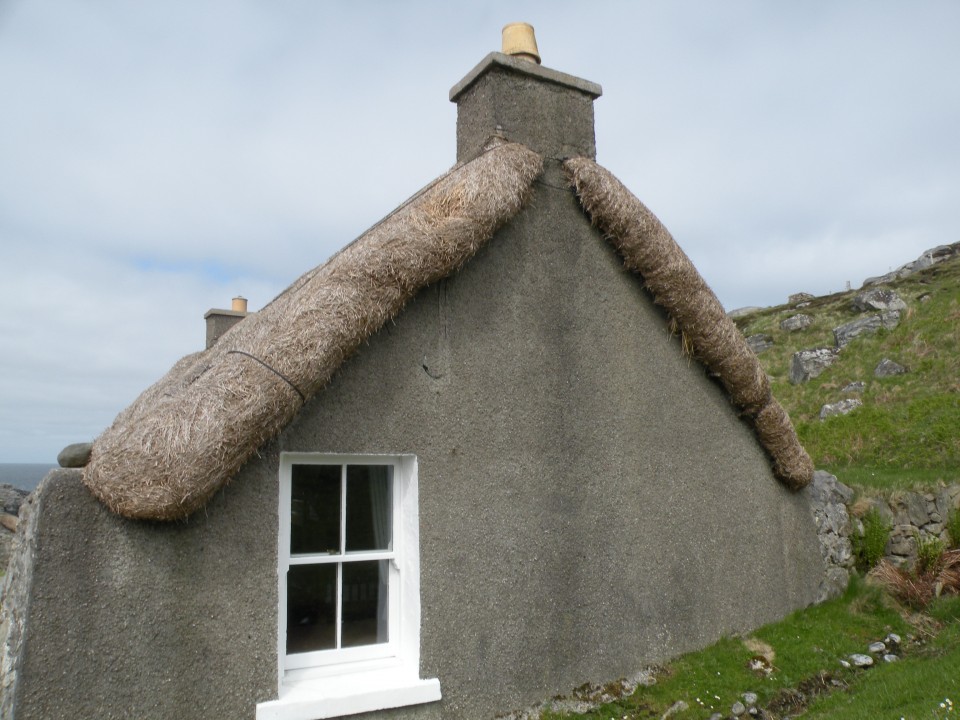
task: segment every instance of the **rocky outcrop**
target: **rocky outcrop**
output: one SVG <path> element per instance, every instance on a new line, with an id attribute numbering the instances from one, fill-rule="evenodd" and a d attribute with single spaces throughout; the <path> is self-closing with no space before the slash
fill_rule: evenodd
<path id="1" fill-rule="evenodd" d="M 29 495 L 28 491 L 13 486 L 9 484 L 0 484 L 0 511 L 13 515 L 17 515 L 22 504 Z"/>
<path id="2" fill-rule="evenodd" d="M 793 384 L 800 384 L 818 376 L 838 359 L 838 350 L 834 348 L 815 348 L 796 352 L 793 356 L 789 373 L 789 381 Z"/>
<path id="3" fill-rule="evenodd" d="M 905 310 L 908 305 L 892 290 L 879 287 L 857 293 L 851 302 L 852 309 L 859 312 L 881 311 L 879 312 Z"/>
<path id="4" fill-rule="evenodd" d="M 881 276 L 867 278 L 863 283 L 863 287 L 874 285 L 878 285 L 891 282 L 908 276 L 951 258 L 960 254 L 960 242 L 949 245 L 943 245 L 927 250 L 914 261 L 910 262 L 891 272 Z"/>
<path id="5" fill-rule="evenodd" d="M 833 329 L 836 346 L 841 349 L 858 336 L 865 334 L 871 334 L 883 329 L 889 330 L 896 328 L 900 321 L 900 310 L 889 310 L 882 313 L 856 319 Z"/>

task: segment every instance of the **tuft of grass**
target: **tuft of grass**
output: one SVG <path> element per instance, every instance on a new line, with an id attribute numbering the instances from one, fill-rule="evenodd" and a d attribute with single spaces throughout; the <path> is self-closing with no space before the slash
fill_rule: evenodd
<path id="1" fill-rule="evenodd" d="M 960 510 L 954 509 L 950 511 L 946 521 L 945 526 L 950 538 L 950 546 L 956 549 L 960 549 Z"/>
<path id="2" fill-rule="evenodd" d="M 890 536 L 891 526 L 875 507 L 870 507 L 862 518 L 863 534 L 853 533 L 850 538 L 857 569 L 864 573 L 876 566 L 884 556 L 885 548 Z"/>
<path id="3" fill-rule="evenodd" d="M 939 537 L 925 536 L 919 536 L 917 539 L 917 562 L 916 573 L 921 574 L 932 572 L 938 572 L 942 566 L 945 548 L 944 542 Z"/>

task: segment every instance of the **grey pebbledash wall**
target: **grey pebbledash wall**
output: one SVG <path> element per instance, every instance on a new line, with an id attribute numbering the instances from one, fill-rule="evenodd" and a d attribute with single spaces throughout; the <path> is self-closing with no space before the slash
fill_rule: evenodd
<path id="1" fill-rule="evenodd" d="M 421 291 L 397 319 L 373 336 L 277 439 L 267 444 L 206 509 L 184 523 L 159 525 L 122 520 L 111 515 L 84 491 L 77 472 L 56 472 L 43 483 L 35 498 L 31 588 L 23 599 L 13 695 L 19 720 L 39 718 L 253 717 L 255 703 L 276 697 L 278 453 L 282 452 L 415 453 L 419 462 L 421 593 L 421 676 L 440 678 L 443 701 L 358 717 L 445 720 L 488 718 L 562 694 L 585 682 L 609 681 L 730 634 L 749 630 L 816 601 L 824 572 L 809 498 L 776 482 L 758 442 L 717 384 L 683 353 L 665 318 L 585 216 L 559 169 L 563 147 L 592 147 L 592 100 L 569 105 L 582 114 L 542 132 L 589 131 L 589 136 L 532 139 L 547 164 L 529 205 L 458 273 Z M 466 88 L 496 94 L 524 88 L 530 77 L 501 62 L 493 71 L 507 74 Z M 511 137 L 512 115 L 492 113 L 490 133 Z M 730 579 L 750 576 L 750 591 Z"/>

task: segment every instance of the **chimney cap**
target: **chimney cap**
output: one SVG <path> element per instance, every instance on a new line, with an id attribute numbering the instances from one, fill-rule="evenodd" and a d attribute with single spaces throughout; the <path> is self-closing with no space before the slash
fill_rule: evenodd
<path id="1" fill-rule="evenodd" d="M 505 25 L 502 30 L 502 53 L 541 65 L 541 59 L 537 45 L 533 26 L 524 22 L 517 22 Z"/>
<path id="2" fill-rule="evenodd" d="M 487 73 L 497 68 L 531 76 L 540 80 L 582 92 L 594 99 L 599 98 L 602 94 L 602 88 L 599 84 L 565 73 L 535 64 L 528 60 L 522 60 L 517 57 L 498 52 L 491 52 L 482 60 L 455 85 L 450 89 L 449 98 L 451 102 L 457 102 L 458 98 L 480 78 Z"/>

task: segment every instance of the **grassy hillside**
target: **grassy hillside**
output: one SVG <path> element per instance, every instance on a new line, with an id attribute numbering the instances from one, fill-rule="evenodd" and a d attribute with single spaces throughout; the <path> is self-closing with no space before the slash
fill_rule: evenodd
<path id="1" fill-rule="evenodd" d="M 754 693 L 757 713 L 741 712 L 740 719 L 829 718 L 833 720 L 949 719 L 960 713 L 957 679 L 960 675 L 960 596 L 941 597 L 923 613 L 906 614 L 878 588 L 854 580 L 845 596 L 794 614 L 779 622 L 761 628 L 747 637 L 729 637 L 700 652 L 682 656 L 656 669 L 655 682 L 619 699 L 610 698 L 594 710 L 584 713 L 554 710 L 541 713 L 540 720 L 655 720 L 669 716 L 673 720 L 731 719 L 733 703 L 744 703 L 744 693 Z M 895 632 L 902 640 L 897 662 L 878 661 L 868 670 L 844 667 L 841 661 L 856 653 L 865 653 L 870 643 L 887 638 Z M 583 686 L 574 696 L 590 700 L 616 689 L 616 682 L 605 688 Z"/>
<path id="2" fill-rule="evenodd" d="M 833 328 L 864 315 L 852 309 L 851 302 L 858 290 L 813 299 L 804 307 L 785 305 L 761 310 L 735 320 L 745 335 L 762 334 L 770 335 L 775 345 L 758 356 L 772 380 L 774 393 L 790 414 L 799 435 L 818 468 L 829 469 L 846 483 L 879 487 L 903 487 L 960 481 L 960 257 L 956 257 L 883 287 L 893 289 L 908 305 L 895 329 L 855 339 L 841 351 L 838 360 L 821 375 L 805 383 L 793 386 L 788 379 L 792 356 L 797 350 L 834 346 Z M 864 405 L 848 414 L 819 420 L 821 406 L 850 397 L 859 397 Z M 886 357 L 908 368 L 908 374 L 887 378 L 875 378 L 873 369 Z M 780 321 L 802 312 L 814 320 L 808 328 L 790 333 L 780 328 Z M 854 380 L 866 383 L 861 394 L 840 391 Z"/>

